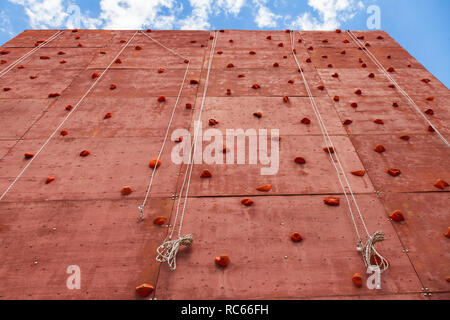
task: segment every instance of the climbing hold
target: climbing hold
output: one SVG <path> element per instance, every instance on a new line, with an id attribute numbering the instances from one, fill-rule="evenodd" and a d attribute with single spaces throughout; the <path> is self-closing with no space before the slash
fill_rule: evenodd
<path id="1" fill-rule="evenodd" d="M 333 99 L 334 101 L 338 102 L 340 100 L 339 96 L 334 96 Z"/>
<path id="2" fill-rule="evenodd" d="M 307 50 L 312 51 L 315 49 L 311 46 L 310 47 L 309 46 Z"/>
<path id="3" fill-rule="evenodd" d="M 350 41 L 346 39 L 342 41 L 343 43 L 348 44 L 349 42 Z"/>
<path id="4" fill-rule="evenodd" d="M 370 43 L 366 42 L 368 43 L 365 43 L 365 47 L 371 47 Z"/>
<path id="5" fill-rule="evenodd" d="M 6 64 L 7 62 L 7 61 L 2 59 L 1 61 L 0 59 L 0 64 Z"/>
<path id="6" fill-rule="evenodd" d="M 294 242 L 299 242 L 303 240 L 303 238 L 300 233 L 296 232 L 295 232 L 291 234 L 291 240 Z"/>
<path id="7" fill-rule="evenodd" d="M 358 36 L 357 39 L 362 40 L 364 40 L 365 37 L 362 35 L 363 36 Z"/>
<path id="8" fill-rule="evenodd" d="M 382 40 L 385 38 L 381 36 L 381 35 L 377 37 L 378 40 Z"/>
<path id="9" fill-rule="evenodd" d="M 239 73 L 238 78 L 244 78 L 245 76 L 245 74 L 240 74 Z"/>
<path id="10" fill-rule="evenodd" d="M 306 124 L 307 125 L 311 123 L 310 119 L 305 117 L 305 119 L 304 117 L 301 121 L 302 124 Z"/>
<path id="11" fill-rule="evenodd" d="M 275 62 L 273 65 L 273 67 L 279 67 L 279 63 Z"/>
<path id="12" fill-rule="evenodd" d="M 231 89 L 226 89 L 226 93 L 227 95 L 231 95 Z"/>
<path id="13" fill-rule="evenodd" d="M 390 54 L 389 56 L 388 54 L 387 59 L 391 59 L 392 58 Z"/>
<path id="14" fill-rule="evenodd" d="M 406 220 L 404 218 L 404 217 L 403 213 L 399 210 L 396 210 L 390 214 L 389 217 L 391 219 L 394 221 L 398 222 Z"/>
<path id="15" fill-rule="evenodd" d="M 359 273 L 355 273 L 352 277 L 352 281 L 355 286 L 360 288 L 361 286 L 362 288 L 362 278 L 360 274 Z"/>
<path id="16" fill-rule="evenodd" d="M 332 154 L 335 152 L 333 147 L 326 147 L 322 149 L 324 150 L 322 151 Z"/>
<path id="17" fill-rule="evenodd" d="M 375 77 L 374 73 L 371 73 L 367 76 L 370 78 L 374 78 Z"/>
<path id="18" fill-rule="evenodd" d="M 83 157 L 85 157 L 89 155 L 91 153 L 87 150 L 84 150 L 80 152 L 80 156 Z"/>
<path id="19" fill-rule="evenodd" d="M 135 46 L 135 50 L 139 51 L 143 49 L 141 46 Z"/>
<path id="20" fill-rule="evenodd" d="M 339 29 L 336 29 L 335 31 L 336 33 L 340 33 L 343 32 Z"/>
<path id="21" fill-rule="evenodd" d="M 229 43 L 233 43 L 234 41 L 235 40 L 231 39 L 230 38 Z"/>
<path id="22" fill-rule="evenodd" d="M 387 172 L 390 175 L 394 177 L 399 176 L 401 173 L 402 172 L 398 169 L 390 168 L 392 169 L 388 169 Z"/>
<path id="23" fill-rule="evenodd" d="M 55 180 L 57 178 L 50 176 L 52 177 L 49 177 L 47 178 L 45 183 L 48 184 Z"/>
<path id="24" fill-rule="evenodd" d="M 68 61 L 65 60 L 62 60 L 61 59 L 60 64 L 64 64 Z"/>
<path id="25" fill-rule="evenodd" d="M 131 187 L 129 186 L 124 186 L 121 190 L 121 194 L 124 195 L 128 195 L 132 193 L 133 191 Z"/>
<path id="26" fill-rule="evenodd" d="M 395 71 L 396 70 L 392 67 L 390 67 L 386 70 L 391 73 Z"/>
<path id="27" fill-rule="evenodd" d="M 154 287 L 151 285 L 147 284 L 143 284 L 137 287 L 136 286 L 136 291 L 141 297 L 145 297 L 149 295 L 152 291 L 153 293 Z M 147 32 L 149 32 L 148 30 Z"/>
<path id="28" fill-rule="evenodd" d="M 190 60 L 186 59 L 185 58 L 184 63 L 189 63 L 189 61 Z"/>
<path id="29" fill-rule="evenodd" d="M 65 110 L 69 111 L 73 109 L 74 108 L 70 105 L 67 105 L 65 108 Z"/>
<path id="30" fill-rule="evenodd" d="M 80 30 L 77 29 L 72 29 L 72 33 L 76 33 Z"/>
<path id="31" fill-rule="evenodd" d="M 181 136 L 177 138 L 173 141 L 176 143 L 179 143 L 183 141 L 183 137 Z"/>
<path id="32" fill-rule="evenodd" d="M 252 206 L 254 202 L 250 199 L 242 199 L 241 202 L 243 205 L 248 206 Z"/>
<path id="33" fill-rule="evenodd" d="M 201 172 L 200 177 L 201 178 L 210 178 L 212 177 L 212 173 L 207 169 L 205 169 Z"/>
<path id="34" fill-rule="evenodd" d="M 340 54 L 345 55 L 346 53 L 346 51 L 344 50 L 340 52 L 342 53 Z"/>
<path id="35" fill-rule="evenodd" d="M 343 125 L 348 125 L 352 124 L 353 121 L 349 119 L 346 119 L 343 123 Z"/>
<path id="36" fill-rule="evenodd" d="M 259 186 L 256 189 L 256 190 L 264 192 L 267 192 L 271 190 L 272 184 L 267 184 Z"/>
<path id="37" fill-rule="evenodd" d="M 214 38 L 214 36 L 210 35 L 210 38 L 208 39 L 213 40 Z"/>
<path id="38" fill-rule="evenodd" d="M 428 131 L 431 132 L 435 132 L 435 130 L 431 125 L 429 126 L 428 127 Z"/>
<path id="39" fill-rule="evenodd" d="M 310 58 L 307 58 L 306 61 L 307 63 L 311 63 L 312 62 Z"/>
<path id="40" fill-rule="evenodd" d="M 190 43 L 194 43 L 193 44 L 197 42 L 196 40 L 191 40 Z"/>
<path id="41" fill-rule="evenodd" d="M 227 68 L 233 68 L 234 67 L 233 63 L 229 63 L 227 66 Z"/>
<path id="42" fill-rule="evenodd" d="M 407 141 L 411 140 L 409 139 L 411 138 L 407 135 L 403 135 L 405 136 L 401 136 L 400 139 Z"/>
<path id="43" fill-rule="evenodd" d="M 160 159 L 152 159 L 149 163 L 149 167 L 153 169 L 156 167 L 156 168 L 160 167 L 162 163 Z"/>
<path id="44" fill-rule="evenodd" d="M 94 73 L 91 75 L 92 79 L 98 78 L 100 75 L 98 73 Z"/>
<path id="45" fill-rule="evenodd" d="M 333 206 L 339 206 L 340 202 L 339 198 L 337 197 L 328 197 L 323 200 L 323 201 L 326 205 Z"/>
<path id="46" fill-rule="evenodd" d="M 360 58 L 358 59 L 359 63 L 363 63 L 363 62 L 362 58 Z"/>
<path id="47" fill-rule="evenodd" d="M 163 68 L 158 68 L 157 72 L 160 73 L 162 73 L 166 70 Z"/>
<path id="48" fill-rule="evenodd" d="M 450 226 L 445 234 L 444 232 L 444 235 L 448 238 L 450 238 Z"/>
<path id="49" fill-rule="evenodd" d="M 10 51 L 8 50 L 1 50 L 0 53 L 0 55 L 6 55 L 10 53 Z"/>
<path id="50" fill-rule="evenodd" d="M 287 59 L 287 55 L 283 55 L 283 59 Z"/>
<path id="51" fill-rule="evenodd" d="M 432 115 L 434 115 L 434 111 L 431 109 L 427 109 L 425 112 L 425 114 Z"/>
<path id="52" fill-rule="evenodd" d="M 29 159 L 34 157 L 34 154 L 32 153 L 25 153 L 24 155 L 25 159 Z"/>
<path id="53" fill-rule="evenodd" d="M 152 29 L 147 29 L 146 31 L 147 33 L 151 33 L 152 31 Z"/>
<path id="54" fill-rule="evenodd" d="M 285 33 L 290 33 L 292 31 L 289 29 L 285 29 Z"/>
<path id="55" fill-rule="evenodd" d="M 120 58 L 117 58 L 114 62 L 117 64 L 121 64 L 122 62 Z"/>
<path id="56" fill-rule="evenodd" d="M 110 90 L 114 90 L 118 87 L 114 84 L 111 84 L 110 86 Z"/>
<path id="57" fill-rule="evenodd" d="M 222 267 L 226 267 L 230 262 L 230 259 L 228 255 L 224 255 L 224 254 L 214 258 L 216 263 L 217 264 Z"/>
<path id="58" fill-rule="evenodd" d="M 384 123 L 385 122 L 381 119 L 378 119 L 374 120 L 375 125 L 376 124 L 383 125 Z"/>
<path id="59" fill-rule="evenodd" d="M 159 225 L 163 225 L 166 221 L 167 219 L 166 218 L 162 216 L 160 216 L 156 217 L 153 221 L 153 223 Z"/>
<path id="60" fill-rule="evenodd" d="M 435 187 L 440 189 L 443 190 L 450 185 L 445 181 L 441 179 L 438 179 L 434 184 Z"/>
<path id="61" fill-rule="evenodd" d="M 61 136 L 65 136 L 68 135 L 68 131 L 66 130 L 62 130 L 60 133 Z"/>
<path id="62" fill-rule="evenodd" d="M 255 55 L 257 53 L 254 51 L 249 51 L 250 56 L 251 55 Z"/>
<path id="63" fill-rule="evenodd" d="M 210 126 L 215 126 L 213 125 L 219 124 L 217 123 L 219 122 L 214 119 L 209 119 L 208 123 L 209 123 Z"/>
<path id="64" fill-rule="evenodd" d="M 294 84 L 296 82 L 293 80 L 288 80 L 289 85 L 290 84 Z"/>
<path id="65" fill-rule="evenodd" d="M 397 108 L 398 106 L 399 108 L 399 104 L 397 102 L 393 102 L 392 106 Z"/>
<path id="66" fill-rule="evenodd" d="M 322 90 L 324 90 L 325 86 L 324 88 L 324 85 L 321 85 L 317 86 L 317 89 Z"/>
<path id="67" fill-rule="evenodd" d="M 35 79 L 39 77 L 36 75 L 32 75 L 31 74 L 30 79 Z"/>
<path id="68" fill-rule="evenodd" d="M 82 43 L 78 43 L 77 47 L 83 47 L 83 44 Z"/>
<path id="69" fill-rule="evenodd" d="M 322 55 L 321 58 L 326 59 L 329 57 L 326 55 Z"/>
<path id="70" fill-rule="evenodd" d="M 74 39 L 76 40 L 78 40 L 82 37 L 78 36 L 75 36 Z M 124 41 L 123 39 L 122 41 Z"/>
<path id="71" fill-rule="evenodd" d="M 252 116 L 258 117 L 256 118 L 261 118 L 262 117 L 262 113 L 260 112 L 256 112 L 252 114 L 254 115 Z"/>
<path id="72" fill-rule="evenodd" d="M 271 40 L 272 38 L 270 35 L 266 37 L 267 40 Z"/>
<path id="73" fill-rule="evenodd" d="M 166 97 L 164 96 L 159 96 L 157 99 L 158 102 L 165 102 L 166 101 Z"/>
<path id="74" fill-rule="evenodd" d="M 357 108 L 358 106 L 359 105 L 355 102 L 354 102 L 349 105 L 353 108 Z"/>
<path id="75" fill-rule="evenodd" d="M 185 105 L 186 109 L 192 109 L 192 104 L 190 103 L 186 103 L 186 107 Z"/>
<path id="76" fill-rule="evenodd" d="M 362 63 L 361 66 L 363 68 L 367 68 L 367 64 L 366 63 Z"/>
<path id="77" fill-rule="evenodd" d="M 357 89 L 354 93 L 357 95 L 362 95 L 362 91 L 359 89 Z"/>
<path id="78" fill-rule="evenodd" d="M 11 88 L 9 87 L 4 87 L 3 90 L 4 91 L 6 92 L 11 90 Z"/>
<path id="79" fill-rule="evenodd" d="M 283 43 L 279 43 L 278 46 L 280 47 L 284 47 L 284 44 Z"/>
<path id="80" fill-rule="evenodd" d="M 386 151 L 385 147 L 382 145 L 379 144 L 375 146 L 374 151 L 379 152 L 377 153 L 382 153 Z"/>
<path id="81" fill-rule="evenodd" d="M 229 149 L 225 147 L 222 149 L 222 153 L 226 153 L 230 150 Z"/>
<path id="82" fill-rule="evenodd" d="M 49 98 L 53 98 L 61 96 L 61 94 L 59 93 L 49 93 L 48 96 Z"/>
<path id="83" fill-rule="evenodd" d="M 255 83 L 255 84 L 252 85 L 252 88 L 255 89 L 259 89 L 260 87 L 260 85 L 259 85 Z"/>
<path id="84" fill-rule="evenodd" d="M 430 101 L 434 101 L 434 96 L 429 96 L 431 97 L 427 97 L 426 100 L 432 102 Z"/>
<path id="85" fill-rule="evenodd" d="M 421 81 L 427 84 L 432 81 L 429 79 L 422 79 Z"/>
<path id="86" fill-rule="evenodd" d="M 300 164 L 305 164 L 306 162 L 306 160 L 302 157 L 296 157 L 294 160 L 295 163 Z"/>
<path id="87" fill-rule="evenodd" d="M 338 73 L 334 73 L 333 75 L 332 73 L 332 77 L 337 78 L 339 77 L 339 74 Z"/>
<path id="88" fill-rule="evenodd" d="M 40 59 L 43 60 L 48 60 L 51 58 L 48 56 L 40 56 Z"/>
<path id="89" fill-rule="evenodd" d="M 361 177 L 364 176 L 366 171 L 364 170 L 355 170 L 357 171 L 352 171 L 351 174 L 357 176 Z"/>
<path id="90" fill-rule="evenodd" d="M 199 84 L 199 81 L 194 79 L 191 79 L 190 82 L 191 85 L 195 85 Z"/>
<path id="91" fill-rule="evenodd" d="M 288 96 L 284 96 L 283 99 L 283 100 L 285 103 L 289 102 L 289 97 Z"/>
<path id="92" fill-rule="evenodd" d="M 108 119 L 112 117 L 112 113 L 109 113 L 109 112 L 105 114 L 104 119 Z"/>

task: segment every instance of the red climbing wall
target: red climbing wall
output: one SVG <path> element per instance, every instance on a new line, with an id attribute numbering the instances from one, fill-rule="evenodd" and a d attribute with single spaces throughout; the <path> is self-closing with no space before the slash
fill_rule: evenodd
<path id="1" fill-rule="evenodd" d="M 146 282 L 156 288 L 148 298 L 173 299 L 450 299 L 450 241 L 444 235 L 450 225 L 448 187 L 442 191 L 433 185 L 439 179 L 450 182 L 450 150 L 398 90 L 345 32 L 295 32 L 295 51 L 371 234 L 383 229 L 387 240 L 376 245 L 391 266 L 382 276 L 381 290 L 354 287 L 351 275 L 359 273 L 366 279 L 364 263 L 355 249 L 356 236 L 338 177 L 328 154 L 304 84 L 291 52 L 290 34 L 283 31 L 158 31 L 137 33 L 133 31 L 65 30 L 36 51 L 36 42 L 50 38 L 56 30 L 28 30 L 0 47 L 0 195 L 8 188 L 24 167 L 29 166 L 0 202 L 0 299 L 137 299 L 135 287 Z M 176 143 L 169 139 L 161 156 L 162 166 L 157 169 L 143 223 L 137 223 L 138 205 L 142 203 L 152 171 L 147 164 L 158 155 L 186 69 L 185 57 L 191 62 L 170 131 L 183 128 L 193 131 L 193 121 L 199 117 L 212 48 L 214 53 L 202 116 L 202 130 L 209 129 L 208 119 L 218 120 L 215 129 L 280 129 L 280 170 L 273 176 L 260 175 L 261 164 L 196 164 L 193 169 L 182 234 L 194 234 L 194 246 L 180 249 L 175 272 L 155 261 L 156 249 L 165 238 L 173 219 L 186 167 L 171 162 L 171 150 Z M 392 76 L 423 112 L 432 109 L 426 117 L 449 141 L 450 91 L 383 31 L 354 32 L 386 69 L 393 67 Z M 81 289 L 68 290 L 66 267 L 77 264 L 81 271 Z M 226 253 L 232 262 L 225 268 L 217 267 L 214 257 Z M 325 206 L 323 199 L 329 196 L 340 197 L 339 207 Z M 406 221 L 394 222 L 388 217 L 395 210 L 401 210 Z M 295 243 L 289 238 L 293 232 L 300 232 L 304 241 Z M 256 186 L 272 183 L 270 192 L 257 192 Z M 169 219 L 162 227 L 152 222 L 158 215 Z M 402 170 L 397 178 L 385 173 L 389 167 Z M 247 208 L 239 201 L 250 197 L 255 203 Z M 205 168 L 213 174 L 208 180 L 199 178 Z M 120 190 L 127 185 L 134 191 L 125 197 Z M 387 150 L 379 154 L 372 149 L 380 143 Z M 349 173 L 354 170 L 366 170 L 363 178 Z M 32 161 L 23 158 L 26 152 L 38 154 Z M 303 156 L 307 162 L 301 166 L 293 160 Z M 55 136 L 37 153 L 53 131 Z M 81 150 L 90 150 L 90 156 L 80 157 Z M 301 123 L 303 117 L 311 120 L 309 126 Z M 60 97 L 48 98 L 49 93 L 59 93 Z M 262 112 L 262 118 L 253 117 L 253 112 Z M 166 102 L 157 102 L 159 96 L 166 96 Z M 32 50 L 20 63 L 13 63 Z M 121 63 L 113 63 L 120 52 Z M 69 105 L 76 108 L 72 113 L 65 108 Z M 256 82 L 261 89 L 250 88 Z M 56 177 L 46 185 L 47 177 Z M 91 78 L 94 72 L 103 77 Z M 185 109 L 188 102 L 194 109 Z M 399 138 L 408 135 L 408 141 Z"/>

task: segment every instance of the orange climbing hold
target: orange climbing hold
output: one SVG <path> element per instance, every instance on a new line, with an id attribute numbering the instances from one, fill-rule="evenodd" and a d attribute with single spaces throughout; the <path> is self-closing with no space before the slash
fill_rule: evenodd
<path id="1" fill-rule="evenodd" d="M 241 202 L 244 206 L 252 206 L 254 202 L 250 199 L 242 199 Z"/>
<path id="2" fill-rule="evenodd" d="M 142 297 L 146 297 L 151 293 L 153 292 L 154 288 L 152 285 L 147 284 L 143 284 L 137 287 L 136 288 L 136 292 Z M 149 32 L 148 30 L 147 32 Z"/>
<path id="3" fill-rule="evenodd" d="M 201 178 L 210 178 L 212 177 L 212 173 L 207 169 L 205 169 L 201 172 L 200 177 Z"/>
<path id="4" fill-rule="evenodd" d="M 339 198 L 337 197 L 328 197 L 323 200 L 323 201 L 326 205 L 333 206 L 339 206 L 340 202 Z"/>
<path id="5" fill-rule="evenodd" d="M 444 235 L 448 238 L 450 238 L 450 226 L 445 234 L 444 232 Z"/>
<path id="6" fill-rule="evenodd" d="M 404 217 L 403 213 L 399 210 L 396 210 L 390 214 L 389 217 L 391 219 L 394 221 L 398 222 L 406 220 L 404 218 Z"/>
<path id="7" fill-rule="evenodd" d="M 230 262 L 230 259 L 228 255 L 223 254 L 215 258 L 215 263 L 222 267 L 226 267 Z"/>
<path id="8" fill-rule="evenodd" d="M 305 164 L 306 162 L 306 160 L 302 157 L 296 157 L 294 160 L 295 163 L 300 164 Z"/>
<path id="9" fill-rule="evenodd" d="M 346 44 L 350 43 L 349 40 L 345 39 L 346 40 L 341 41 Z"/>
<path id="10" fill-rule="evenodd" d="M 68 131 L 66 130 L 62 130 L 60 133 L 61 136 L 65 136 L 68 135 Z"/>
<path id="11" fill-rule="evenodd" d="M 109 112 L 105 114 L 104 119 L 108 119 L 112 117 L 112 113 L 109 113 Z"/>
<path id="12" fill-rule="evenodd" d="M 288 96 L 284 96 L 283 99 L 283 100 L 285 103 L 289 102 L 289 97 Z"/>
<path id="13" fill-rule="evenodd" d="M 118 87 L 114 84 L 111 84 L 110 86 L 110 90 L 114 90 Z"/>
<path id="14" fill-rule="evenodd" d="M 383 125 L 384 123 L 385 122 L 381 119 L 378 119 L 374 120 L 375 125 L 376 124 Z"/>
<path id="15" fill-rule="evenodd" d="M 434 101 L 434 96 L 429 96 L 431 97 L 427 97 L 426 100 L 432 102 L 430 101 Z"/>
<path id="16" fill-rule="evenodd" d="M 383 145 L 379 144 L 375 146 L 374 151 L 379 152 L 377 153 L 382 153 L 386 151 L 385 147 Z"/>
<path id="17" fill-rule="evenodd" d="M 157 72 L 160 73 L 162 73 L 166 70 L 163 68 L 158 68 Z"/>
<path id="18" fill-rule="evenodd" d="M 351 174 L 357 176 L 361 177 L 365 175 L 366 171 L 364 170 L 355 170 L 357 171 L 352 171 Z"/>
<path id="19" fill-rule="evenodd" d="M 160 167 L 162 163 L 161 160 L 157 159 L 152 159 L 149 163 L 149 167 L 153 169 L 156 167 L 156 168 Z"/>
<path id="20" fill-rule="evenodd" d="M 47 178 L 45 183 L 48 184 L 55 180 L 56 178 L 52 176 Z"/>
<path id="21" fill-rule="evenodd" d="M 391 168 L 387 170 L 387 173 L 392 176 L 395 177 L 399 176 L 401 173 L 402 172 L 398 169 Z"/>
<path id="22" fill-rule="evenodd" d="M 132 193 L 133 191 L 131 187 L 129 186 L 124 186 L 121 190 L 121 194 L 124 195 L 128 195 Z"/>
<path id="23" fill-rule="evenodd" d="M 166 97 L 164 96 L 159 96 L 157 99 L 158 102 L 165 102 L 166 101 Z"/>
<path id="24" fill-rule="evenodd" d="M 338 102 L 340 100 L 339 96 L 334 96 L 333 99 L 334 101 Z"/>
<path id="25" fill-rule="evenodd" d="M 317 86 L 317 89 L 322 90 L 324 90 L 325 86 L 324 88 L 324 85 L 321 85 Z"/>
<path id="26" fill-rule="evenodd" d="M 53 98 L 61 96 L 61 94 L 59 93 L 49 93 L 48 96 L 49 98 Z"/>
<path id="27" fill-rule="evenodd" d="M 213 126 L 219 123 L 219 122 L 214 119 L 209 119 L 208 123 L 209 123 L 210 126 Z"/>
<path id="28" fill-rule="evenodd" d="M 94 73 L 91 75 L 92 79 L 98 78 L 100 75 L 98 73 Z"/>
<path id="29" fill-rule="evenodd" d="M 434 185 L 435 187 L 440 189 L 443 190 L 450 185 L 445 181 L 441 179 L 438 179 L 435 183 Z"/>
<path id="30" fill-rule="evenodd" d="M 24 155 L 25 159 L 30 159 L 34 157 L 34 154 L 32 153 L 25 153 Z"/>
<path id="31" fill-rule="evenodd" d="M 301 121 L 302 124 L 306 124 L 307 125 L 311 123 L 311 120 L 310 119 L 305 117 L 305 119 L 304 117 Z"/>
<path id="32" fill-rule="evenodd" d="M 256 190 L 264 192 L 267 192 L 271 190 L 272 186 L 272 184 L 266 184 L 264 185 L 258 186 L 256 189 Z"/>
<path id="33" fill-rule="evenodd" d="M 256 83 L 252 85 L 252 88 L 255 89 L 259 89 L 260 87 L 260 85 Z"/>
<path id="34" fill-rule="evenodd" d="M 352 277 L 352 281 L 353 283 L 356 287 L 361 288 L 362 286 L 362 277 L 359 273 L 355 273 Z"/>
<path id="35" fill-rule="evenodd" d="M 257 112 L 253 113 L 253 117 L 254 116 L 258 118 L 262 118 L 262 113 L 260 112 Z"/>
<path id="36" fill-rule="evenodd" d="M 291 234 L 291 240 L 294 242 L 299 242 L 303 240 L 303 238 L 300 233 L 296 232 L 295 232 Z"/>
<path id="37" fill-rule="evenodd" d="M 156 217 L 153 221 L 153 223 L 159 225 L 163 225 L 166 221 L 167 219 L 166 218 L 162 216 L 160 216 Z"/>
<path id="38" fill-rule="evenodd" d="M 85 157 L 89 155 L 91 153 L 87 150 L 84 150 L 80 152 L 80 156 L 83 157 Z"/>

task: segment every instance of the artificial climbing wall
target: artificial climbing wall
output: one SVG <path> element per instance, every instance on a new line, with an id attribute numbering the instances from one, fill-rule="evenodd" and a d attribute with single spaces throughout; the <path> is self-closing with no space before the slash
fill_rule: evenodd
<path id="1" fill-rule="evenodd" d="M 56 30 L 27 30 L 1 47 L 0 96 L 0 193 L 5 194 L 0 203 L 0 299 L 140 299 L 134 288 L 146 282 L 155 288 L 147 298 L 172 299 L 450 299 L 450 241 L 445 235 L 450 224 L 448 187 L 441 190 L 434 185 L 438 179 L 450 182 L 450 150 L 438 135 L 430 130 L 428 120 L 448 140 L 450 91 L 383 31 L 354 32 L 366 46 L 362 51 L 346 32 L 294 32 L 296 54 L 370 232 L 383 230 L 387 239 L 376 246 L 391 265 L 382 276 L 381 291 L 355 287 L 351 275 L 359 273 L 366 279 L 364 263 L 355 248 L 357 238 L 339 180 L 330 157 L 303 81 L 293 57 L 289 33 L 282 31 L 146 31 L 66 30 L 40 48 L 41 43 L 56 34 Z M 186 167 L 171 162 L 171 151 L 176 142 L 169 136 L 153 183 L 143 222 L 138 223 L 138 207 L 143 201 L 152 171 L 148 164 L 160 151 L 181 84 L 183 88 L 169 132 L 183 127 L 193 132 L 193 122 L 201 114 L 203 130 L 209 129 L 208 119 L 216 119 L 215 129 L 280 129 L 280 166 L 277 175 L 261 176 L 261 164 L 194 164 L 181 235 L 191 233 L 195 239 L 192 247 L 179 250 L 175 272 L 155 261 L 156 250 L 171 228 Z M 426 121 L 363 51 L 370 51 L 426 116 Z M 81 267 L 81 288 L 69 290 L 66 284 L 69 265 Z M 225 268 L 215 265 L 215 256 L 227 254 L 232 262 Z M 326 206 L 322 199 L 332 196 L 340 198 L 340 206 Z M 397 222 L 388 217 L 396 210 L 401 210 L 405 221 Z M 290 238 L 293 232 L 300 232 L 304 241 L 294 243 Z M 270 192 L 256 191 L 257 186 L 272 184 Z M 200 173 L 207 168 L 213 177 L 201 180 Z M 158 215 L 168 219 L 162 226 L 153 222 Z M 399 169 L 401 174 L 393 178 L 386 170 Z M 249 207 L 240 204 L 245 197 L 255 202 Z M 202 102 L 208 70 L 209 78 L 203 109 Z M 120 191 L 128 185 L 132 192 L 124 196 Z M 297 156 L 305 159 L 306 164 L 295 163 Z M 350 173 L 364 169 L 363 177 Z M 190 67 L 184 80 L 188 58 Z M 35 49 L 17 64 L 13 63 Z M 211 49 L 214 57 L 209 69 Z M 86 149 L 90 155 L 79 156 Z"/>

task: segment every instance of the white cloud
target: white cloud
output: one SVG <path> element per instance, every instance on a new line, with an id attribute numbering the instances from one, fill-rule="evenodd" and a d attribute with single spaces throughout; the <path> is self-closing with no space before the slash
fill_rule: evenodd
<path id="1" fill-rule="evenodd" d="M 218 0 L 217 3 L 218 7 L 224 11 L 226 13 L 230 13 L 234 15 L 235 16 L 239 14 L 241 9 L 245 3 L 245 0 Z"/>
<path id="2" fill-rule="evenodd" d="M 254 0 L 253 2 L 256 8 L 258 8 L 258 9 L 255 15 L 255 21 L 258 27 L 261 28 L 275 28 L 278 24 L 277 20 L 281 19 L 283 17 L 280 15 L 275 14 L 265 5 L 267 2 L 267 0 Z"/>
<path id="3" fill-rule="evenodd" d="M 13 3 L 21 5 L 24 7 L 25 11 L 29 18 L 30 22 L 30 26 L 33 28 L 42 28 L 57 27 L 62 25 L 68 14 L 64 11 L 63 0 L 8 0 Z"/>
<path id="4" fill-rule="evenodd" d="M 2 32 L 6 33 L 10 36 L 13 36 L 14 34 L 11 21 L 9 17 L 6 13 L 4 10 L 0 11 L 0 32 Z"/>
<path id="5" fill-rule="evenodd" d="M 319 17 L 319 18 L 314 17 L 310 12 L 306 12 L 299 16 L 288 25 L 294 29 L 296 28 L 304 30 L 332 30 L 338 28 L 342 23 L 351 19 L 355 16 L 358 11 L 364 8 L 362 1 L 357 2 L 354 0 L 309 0 L 308 5 L 312 7 Z"/>
<path id="6" fill-rule="evenodd" d="M 202 30 L 210 28 L 209 16 L 212 12 L 211 6 L 213 1 L 211 0 L 189 0 L 192 10 L 191 15 L 181 21 L 181 29 L 186 30 Z"/>

